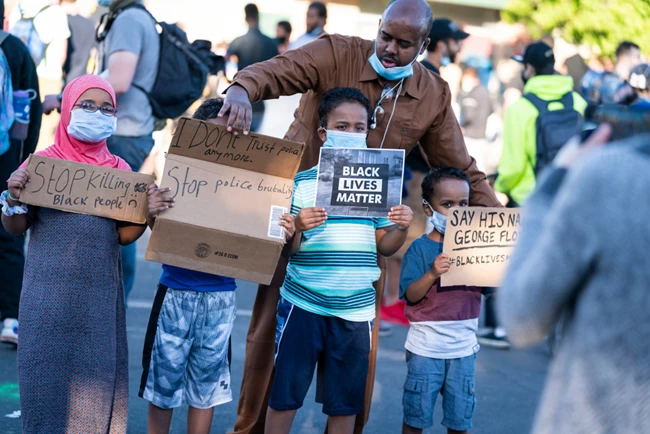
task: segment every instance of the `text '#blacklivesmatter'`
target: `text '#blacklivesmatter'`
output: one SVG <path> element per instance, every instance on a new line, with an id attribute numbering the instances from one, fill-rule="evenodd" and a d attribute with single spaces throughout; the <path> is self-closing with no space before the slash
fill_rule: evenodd
<path id="1" fill-rule="evenodd" d="M 362 205 L 370 207 L 383 207 L 387 200 L 387 182 L 389 166 L 386 164 L 369 164 L 349 163 L 344 165 L 335 166 L 335 172 L 332 196 L 332 205 L 341 206 L 349 206 Z"/>

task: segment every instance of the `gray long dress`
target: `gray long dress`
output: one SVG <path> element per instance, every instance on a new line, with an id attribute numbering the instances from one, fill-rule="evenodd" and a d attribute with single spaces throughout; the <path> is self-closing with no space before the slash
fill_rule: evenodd
<path id="1" fill-rule="evenodd" d="M 128 361 L 124 301 L 116 221 L 42 208 L 36 212 L 31 225 L 31 237 L 27 254 L 19 314 L 20 326 L 20 341 L 18 351 L 18 368 L 23 434 L 41 433 L 47 434 L 68 433 L 101 434 L 126 432 L 128 404 Z"/>

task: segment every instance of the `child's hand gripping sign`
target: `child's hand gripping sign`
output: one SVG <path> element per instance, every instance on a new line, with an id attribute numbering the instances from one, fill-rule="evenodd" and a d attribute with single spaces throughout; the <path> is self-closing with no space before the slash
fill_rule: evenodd
<path id="1" fill-rule="evenodd" d="M 511 256 L 512 250 L 518 239 L 521 225 L 519 209 L 472 207 L 451 208 L 448 215 L 443 251 L 449 258 L 449 271 L 441 276 L 441 286 L 471 286 L 498 287 L 503 279 Z"/>

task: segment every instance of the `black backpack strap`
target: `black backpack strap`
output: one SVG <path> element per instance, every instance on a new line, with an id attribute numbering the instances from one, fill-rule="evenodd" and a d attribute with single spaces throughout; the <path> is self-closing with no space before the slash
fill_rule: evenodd
<path id="1" fill-rule="evenodd" d="M 522 96 L 534 105 L 533 106 L 538 110 L 539 114 L 548 110 L 548 104 L 552 101 L 546 101 L 531 93 L 527 93 Z"/>
<path id="2" fill-rule="evenodd" d="M 137 3 L 132 3 L 114 12 L 108 12 L 102 15 L 98 26 L 96 30 L 96 41 L 100 43 L 105 40 L 115 20 L 121 12 L 129 9 L 136 8 L 141 10 L 147 13 L 154 21 L 157 25 L 157 20 L 153 16 L 146 8 L 143 4 Z"/>

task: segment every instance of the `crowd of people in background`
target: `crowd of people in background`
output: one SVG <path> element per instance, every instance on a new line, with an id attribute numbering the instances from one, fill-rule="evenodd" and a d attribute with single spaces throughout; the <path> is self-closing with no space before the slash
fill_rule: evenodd
<path id="1" fill-rule="evenodd" d="M 270 433 L 289 433 L 297 410 L 302 406 L 316 367 L 330 433 L 360 433 L 369 417 L 379 336 L 390 334 L 394 324 L 410 326 L 406 347 L 407 376 L 403 392 L 404 434 L 431 428 L 436 395 L 443 396 L 444 425 L 450 434 L 469 431 L 476 402 L 474 367 L 479 345 L 503 349 L 537 342 L 549 333 L 560 314 L 574 318 L 574 327 L 552 370 L 535 432 L 642 432 L 647 409 L 619 393 L 610 377 L 593 382 L 605 370 L 630 370 L 620 378 L 641 397 L 650 383 L 643 361 L 648 349 L 644 343 L 647 271 L 621 273 L 628 256 L 605 259 L 613 244 L 642 259 L 643 244 L 614 220 L 626 215 L 627 226 L 643 225 L 635 200 L 604 201 L 617 195 L 644 196 L 645 179 L 633 184 L 622 173 L 645 173 L 648 144 L 638 140 L 625 151 L 615 147 L 581 166 L 577 161 L 623 131 L 650 132 L 644 112 L 650 110 L 650 66 L 636 43 L 621 40 L 612 68 L 593 70 L 578 53 L 558 63 L 552 37 L 530 42 L 519 56 L 499 60 L 488 74 L 461 56 L 469 33 L 451 19 L 437 18 L 425 0 L 394 0 L 385 8 L 375 40 L 327 33 L 327 4 L 313 1 L 306 10 L 306 32 L 296 38 L 290 21 L 279 21 L 274 36 L 262 33 L 258 6 L 249 3 L 244 10 L 248 32 L 229 42 L 218 75 L 228 77 L 228 67 L 238 70 L 220 98 L 206 85 L 206 97 L 184 110 L 195 118 L 221 125 L 238 134 L 260 131 L 265 117 L 265 100 L 303 94 L 285 139 L 306 144 L 290 212 L 281 217 L 287 243 L 272 283 L 258 288 L 248 334 L 235 433 L 249 433 L 261 425 Z M 146 164 L 157 151 L 154 132 L 174 123 L 158 117 L 154 90 L 160 83 L 160 59 L 169 45 L 141 0 L 98 0 L 106 13 L 99 26 L 89 3 L 72 0 L 22 0 L 14 5 L 0 29 L 0 179 L 3 226 L 0 230 L 0 288 L 1 342 L 17 346 L 23 432 L 126 432 L 128 385 L 125 314 L 136 273 L 136 241 L 147 227 L 91 216 L 30 207 L 18 200 L 29 178 L 24 162 L 31 153 L 136 172 L 152 170 Z M 235 315 L 235 279 L 164 265 L 145 341 L 140 396 L 149 402 L 149 432 L 169 432 L 173 408 L 189 404 L 188 433 L 209 433 L 214 407 L 231 400 L 229 346 Z M 314 207 L 316 174 L 320 147 L 401 148 L 407 152 L 401 204 L 382 219 L 364 218 L 351 223 Z M 528 221 L 503 290 L 456 286 L 438 292 L 440 278 L 449 268 L 449 258 L 441 253 L 449 207 L 466 206 L 525 207 Z M 174 203 L 169 190 L 149 185 L 149 226 Z M 597 338 L 593 333 L 610 314 L 624 320 Z M 637 302 L 621 301 L 606 290 L 625 281 L 625 296 Z M 612 342 L 624 326 L 639 329 L 623 342 Z M 87 376 L 93 387 L 79 388 L 74 376 Z M 603 175 L 615 159 L 618 174 Z M 620 129 L 599 126 L 614 119 Z M 348 261 L 362 251 L 364 260 Z M 339 265 L 324 268 L 322 260 Z"/>

